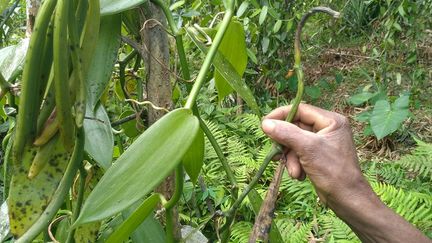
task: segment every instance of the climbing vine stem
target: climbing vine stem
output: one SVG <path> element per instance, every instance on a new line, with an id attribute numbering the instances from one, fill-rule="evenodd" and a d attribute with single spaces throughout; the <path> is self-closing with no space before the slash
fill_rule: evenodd
<path id="1" fill-rule="evenodd" d="M 224 17 L 211 46 L 206 56 L 199 72 L 196 80 L 189 95 L 189 97 L 184 107 L 191 109 L 194 105 L 198 95 L 200 89 L 204 82 L 206 74 L 208 71 L 215 55 L 226 31 L 228 27 L 234 12 L 234 8 L 235 2 L 234 0 L 230 0 L 228 5 L 227 3 L 228 8 L 225 13 Z"/>

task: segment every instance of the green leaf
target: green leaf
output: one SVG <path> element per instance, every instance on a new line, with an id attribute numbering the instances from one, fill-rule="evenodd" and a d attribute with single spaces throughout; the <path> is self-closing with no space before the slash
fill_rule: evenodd
<path id="1" fill-rule="evenodd" d="M 84 119 L 85 143 L 84 149 L 98 164 L 101 167 L 106 170 L 111 166 L 113 151 L 114 140 L 111 128 L 110 121 L 106 112 L 102 105 L 99 104 L 93 112 L 90 108 L 88 103 L 87 105 L 86 112 L 86 117 L 89 119 Z"/>
<path id="2" fill-rule="evenodd" d="M 248 105 L 257 115 L 261 114 L 257 103 L 252 92 L 234 68 L 218 50 L 213 60 L 213 64 L 223 77 L 228 81 L 230 85 L 245 101 Z M 208 48 L 203 44 L 196 39 L 193 33 L 190 29 L 187 29 L 188 34 L 197 47 L 204 53 L 207 54 Z"/>
<path id="3" fill-rule="evenodd" d="M 376 137 L 380 139 L 392 133 L 398 129 L 401 125 L 404 120 L 408 117 L 409 113 L 409 108 L 408 110 L 409 102 L 409 96 L 400 96 L 392 105 L 386 100 L 380 100 L 376 102 L 374 109 L 372 113 L 370 121 L 372 129 Z"/>
<path id="4" fill-rule="evenodd" d="M 259 20 L 259 25 L 262 25 L 265 20 L 267 16 L 268 10 L 268 6 L 263 6 L 260 13 Z"/>
<path id="5" fill-rule="evenodd" d="M 270 39 L 268 37 L 264 37 L 261 42 L 262 46 L 262 50 L 264 54 L 265 53 L 269 50 L 268 49 L 270 43 Z"/>
<path id="6" fill-rule="evenodd" d="M 121 16 L 118 15 L 101 18 L 101 24 L 99 36 L 96 49 L 90 66 L 88 71 L 87 84 L 87 101 L 90 105 L 91 109 L 93 110 L 103 93 L 110 79 L 114 65 L 117 59 L 117 54 L 120 44 Z"/>
<path id="7" fill-rule="evenodd" d="M 122 12 L 136 7 L 146 2 L 146 0 L 101 0 L 100 3 L 101 11 L 101 15 L 110 15 Z"/>
<path id="8" fill-rule="evenodd" d="M 231 21 L 226 32 L 218 49 L 218 50 L 232 65 L 239 76 L 242 77 L 243 74 L 246 68 L 248 55 L 247 55 L 245 37 L 243 26 L 240 22 L 236 21 Z M 228 80 L 221 74 L 219 70 L 216 70 L 214 73 L 215 84 L 218 92 L 219 101 L 222 101 L 233 89 L 230 85 Z"/>
<path id="9" fill-rule="evenodd" d="M 29 42 L 29 38 L 25 38 L 20 41 L 17 45 L 10 46 L 0 49 L 0 71 L 6 81 L 11 81 L 17 77 L 22 70 Z"/>
<path id="10" fill-rule="evenodd" d="M 244 1 L 239 7 L 236 14 L 237 17 L 241 17 L 245 12 L 249 6 L 249 2 L 248 1 Z"/>
<path id="11" fill-rule="evenodd" d="M 192 182 L 195 184 L 197 180 L 203 164 L 204 154 L 204 144 L 205 146 L 204 138 L 204 134 L 203 132 L 200 128 L 192 144 L 185 154 L 182 160 L 183 165 Z"/>
<path id="12" fill-rule="evenodd" d="M 137 130 L 137 120 L 135 119 L 133 119 L 129 121 L 124 123 L 120 126 L 123 130 L 126 136 L 130 138 L 134 138 L 140 134 L 140 132 L 141 131 Z M 134 114 L 134 112 L 130 110 L 123 112 L 119 117 L 119 119 L 121 119 L 133 114 Z"/>
<path id="13" fill-rule="evenodd" d="M 173 11 L 178 8 L 184 5 L 185 3 L 185 1 L 183 0 L 175 2 L 168 8 L 172 11 Z"/>
<path id="14" fill-rule="evenodd" d="M 154 216 L 152 212 L 138 227 L 132 234 L 130 238 L 131 238 L 132 242 L 137 243 L 145 243 L 149 242 L 154 243 L 165 243 L 166 241 L 165 232 L 158 220 L 154 218 Z"/>
<path id="15" fill-rule="evenodd" d="M 178 109 L 169 113 L 152 125 L 132 143 L 129 147 L 106 172 L 92 192 L 84 204 L 80 215 L 75 224 L 76 225 L 97 221 L 106 218 L 122 211 L 149 193 L 165 178 L 169 175 L 182 158 L 192 143 L 199 128 L 199 122 L 189 109 Z"/>
<path id="16" fill-rule="evenodd" d="M 112 243 L 123 242 L 128 239 L 128 238 L 134 231 L 153 211 L 157 205 L 160 201 L 160 194 L 156 193 L 148 197 L 129 217 L 116 229 L 114 233 L 110 235 L 108 239 L 104 242 L 108 243 Z"/>
<path id="17" fill-rule="evenodd" d="M 258 216 L 260 209 L 261 205 L 263 201 L 261 197 L 258 192 L 254 189 L 253 189 L 249 192 L 248 197 L 250 202 L 253 208 L 253 210 L 256 216 Z M 269 242 L 283 242 L 283 239 L 281 234 L 275 222 L 273 220 L 271 227 L 270 234 L 269 236 L 270 240 Z"/>
<path id="18" fill-rule="evenodd" d="M 277 20 L 273 28 L 273 33 L 277 33 L 280 29 L 282 25 L 282 20 Z"/>
<path id="19" fill-rule="evenodd" d="M 370 99 L 376 95 L 373 93 L 367 92 L 363 92 L 361 93 L 360 93 L 350 97 L 348 100 L 348 102 L 356 106 L 361 105 L 366 102 Z"/>
<path id="20" fill-rule="evenodd" d="M 321 91 L 319 87 L 313 86 L 307 86 L 305 89 L 305 93 L 310 97 L 313 99 L 318 99 L 321 95 Z"/>
<path id="21" fill-rule="evenodd" d="M 247 54 L 248 56 L 254 64 L 258 64 L 258 61 L 256 56 L 254 52 L 249 48 L 247 48 Z"/>

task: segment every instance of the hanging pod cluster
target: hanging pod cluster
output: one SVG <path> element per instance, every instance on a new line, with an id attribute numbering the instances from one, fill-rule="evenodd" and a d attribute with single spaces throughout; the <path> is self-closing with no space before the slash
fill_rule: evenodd
<path id="1" fill-rule="evenodd" d="M 9 213 L 11 232 L 18 240 L 29 241 L 38 235 L 56 213 L 69 189 L 77 170 L 77 166 L 82 160 L 84 135 L 82 129 L 86 103 L 86 78 L 98 37 L 100 21 L 100 8 L 98 0 L 45 0 L 40 7 L 35 23 L 25 61 L 21 84 L 22 89 L 19 99 L 19 105 L 16 128 L 13 138 L 12 155 L 12 175 L 8 200 Z"/>

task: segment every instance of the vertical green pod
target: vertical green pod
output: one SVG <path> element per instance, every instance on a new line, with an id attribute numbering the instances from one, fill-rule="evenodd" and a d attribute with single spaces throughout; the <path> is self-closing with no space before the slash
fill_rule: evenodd
<path id="1" fill-rule="evenodd" d="M 29 46 L 25 61 L 25 64 L 22 77 L 22 88 L 20 98 L 19 110 L 17 120 L 17 124 L 12 152 L 14 164 L 20 162 L 25 145 L 31 142 L 36 135 L 36 120 L 41 99 L 38 91 L 40 91 L 42 85 L 40 81 L 41 79 L 42 69 L 41 64 L 46 62 L 42 59 L 45 57 L 44 52 L 44 44 L 47 37 L 46 35 L 50 20 L 57 2 L 57 0 L 46 0 L 41 6 L 35 22 L 33 33 L 31 37 Z"/>
<path id="2" fill-rule="evenodd" d="M 70 91 L 68 82 L 69 78 L 69 68 L 68 25 L 70 9 L 70 0 L 59 0 L 55 14 L 54 29 L 53 54 L 55 98 L 58 123 L 59 123 L 60 137 L 66 149 L 70 152 L 74 144 L 74 125 L 71 112 L 72 108 L 71 103 Z"/>
<path id="3" fill-rule="evenodd" d="M 70 41 L 69 43 L 73 68 L 71 80 L 71 91 L 72 97 L 70 97 L 74 100 L 75 114 L 75 123 L 78 128 L 82 127 L 85 113 L 85 101 L 86 95 L 85 90 L 85 86 L 82 67 L 82 60 L 81 49 L 79 43 L 80 41 L 77 21 L 75 19 L 75 14 L 69 14 L 69 21 L 68 25 L 69 29 L 69 35 Z"/>

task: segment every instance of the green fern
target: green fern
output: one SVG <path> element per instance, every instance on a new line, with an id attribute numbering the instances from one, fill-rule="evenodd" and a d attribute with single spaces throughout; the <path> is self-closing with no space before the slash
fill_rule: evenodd
<path id="1" fill-rule="evenodd" d="M 320 234 L 323 238 L 330 240 L 331 238 L 334 242 L 338 242 L 341 240 L 347 240 L 350 242 L 360 242 L 357 237 L 348 225 L 347 225 L 332 212 L 321 216 L 318 220 L 320 227 Z"/>
<path id="2" fill-rule="evenodd" d="M 249 222 L 242 221 L 237 223 L 232 227 L 230 240 L 231 242 L 240 243 L 248 242 L 249 237 L 250 233 L 252 230 L 253 224 Z"/>
<path id="3" fill-rule="evenodd" d="M 416 139 L 417 147 L 411 155 L 407 155 L 401 158 L 397 163 L 399 164 L 409 172 L 413 174 L 412 177 L 417 176 L 422 176 L 432 182 L 432 144 L 426 143 Z"/>
<path id="4" fill-rule="evenodd" d="M 432 226 L 432 196 L 428 194 L 411 191 L 404 191 L 403 189 L 397 188 L 391 185 L 376 182 L 371 184 L 373 189 L 387 205 L 396 211 L 400 215 L 410 222 L 415 225 L 421 230 L 429 230 Z"/>

